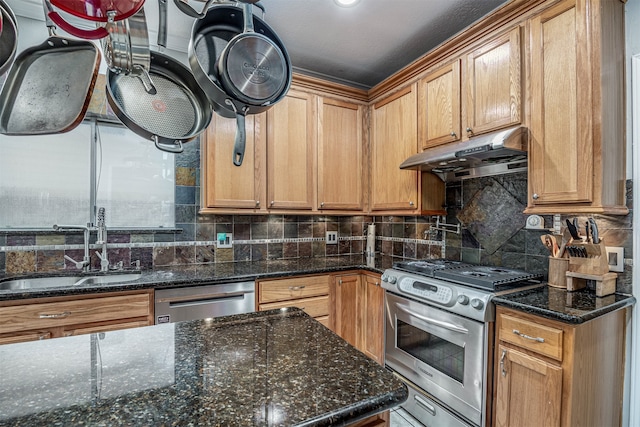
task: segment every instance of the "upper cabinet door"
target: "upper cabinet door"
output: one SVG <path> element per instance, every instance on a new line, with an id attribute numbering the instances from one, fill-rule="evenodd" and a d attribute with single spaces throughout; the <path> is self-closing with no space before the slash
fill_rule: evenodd
<path id="1" fill-rule="evenodd" d="M 419 102 L 418 107 L 419 127 L 419 139 L 423 149 L 446 143 L 457 141 L 461 138 L 460 79 L 460 59 L 431 73 L 419 81 Z"/>
<path id="2" fill-rule="evenodd" d="M 531 140 L 529 158 L 531 197 L 530 204 L 536 205 L 554 203 L 588 202 L 592 201 L 593 185 L 593 162 L 592 105 L 591 88 L 592 76 L 589 58 L 585 0 L 570 0 L 562 2 L 531 20 Z"/>
<path id="3" fill-rule="evenodd" d="M 203 207 L 207 208 L 248 209 L 261 209 L 264 205 L 264 156 L 265 144 L 263 131 L 264 121 L 264 114 L 256 116 L 250 115 L 246 117 L 246 138 L 245 155 L 241 167 L 235 166 L 233 162 L 234 145 L 236 133 L 236 120 L 226 118 L 214 113 L 210 126 L 207 128 L 202 146 L 202 155 L 204 163 L 203 172 L 203 192 L 204 196 Z"/>
<path id="4" fill-rule="evenodd" d="M 316 162 L 317 117 L 316 112 L 315 95 L 298 91 L 290 90 L 284 98 L 267 111 L 267 165 L 268 175 L 267 196 L 269 209 L 290 209 L 309 210 L 313 208 Z"/>
<path id="5" fill-rule="evenodd" d="M 399 169 L 399 165 L 410 156 L 417 153 L 417 83 L 416 83 L 376 103 L 372 108 L 371 163 L 371 210 L 400 211 L 415 211 L 418 207 L 418 172 Z"/>
<path id="6" fill-rule="evenodd" d="M 466 115 L 467 121 L 465 131 L 469 138 L 492 130 L 507 127 L 521 122 L 522 109 L 521 104 L 522 89 L 521 80 L 521 42 L 520 27 L 516 27 L 508 33 L 486 44 L 467 55 L 467 86 L 466 90 L 467 108 Z"/>
<path id="7" fill-rule="evenodd" d="M 356 104 L 326 98 L 318 97 L 318 202 L 317 206 L 319 210 L 362 210 L 363 206 L 362 187 L 363 165 L 363 107 Z"/>

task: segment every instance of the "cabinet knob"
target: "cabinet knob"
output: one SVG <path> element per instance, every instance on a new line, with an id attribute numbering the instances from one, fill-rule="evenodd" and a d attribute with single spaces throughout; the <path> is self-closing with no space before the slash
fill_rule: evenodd
<path id="1" fill-rule="evenodd" d="M 414 202 L 413 201 L 409 201 L 409 206 L 414 206 Z"/>
<path id="2" fill-rule="evenodd" d="M 338 285 L 342 285 L 342 279 L 339 279 L 338 283 L 340 284 Z"/>
<path id="3" fill-rule="evenodd" d="M 377 281 L 374 283 L 376 284 L 374 285 L 379 287 L 380 285 L 381 284 Z"/>
<path id="4" fill-rule="evenodd" d="M 450 134 L 451 137 L 455 138 L 456 137 L 456 133 L 452 131 Z"/>
<path id="5" fill-rule="evenodd" d="M 260 206 L 260 202 L 258 199 L 256 202 L 256 206 L 259 207 Z"/>
<path id="6" fill-rule="evenodd" d="M 537 193 L 534 193 L 532 196 L 532 197 L 534 200 L 538 200 L 539 196 Z"/>
<path id="7" fill-rule="evenodd" d="M 272 200 L 270 203 L 271 207 L 272 206 L 274 205 L 274 201 Z"/>
<path id="8" fill-rule="evenodd" d="M 466 129 L 467 134 L 468 133 L 473 133 L 472 128 L 468 127 Z"/>
<path id="9" fill-rule="evenodd" d="M 320 205 L 321 208 L 323 208 L 325 203 L 323 202 L 321 202 Z"/>

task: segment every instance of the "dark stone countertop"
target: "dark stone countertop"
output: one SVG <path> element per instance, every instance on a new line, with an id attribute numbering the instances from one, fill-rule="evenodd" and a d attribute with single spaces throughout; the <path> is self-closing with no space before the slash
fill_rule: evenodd
<path id="1" fill-rule="evenodd" d="M 340 272 L 355 269 L 362 269 L 382 274 L 383 268 L 369 268 L 364 264 L 362 255 L 332 257 L 250 262 L 240 262 L 175 266 L 141 271 L 141 277 L 136 280 L 123 283 L 95 284 L 50 288 L 30 289 L 0 290 L 0 300 L 16 300 L 20 299 L 74 295 L 90 293 L 111 292 L 154 288 L 159 289 L 233 282 L 307 274 Z M 75 272 L 59 272 L 61 273 L 39 275 L 35 274 L 9 277 L 0 277 L 0 286 L 2 281 L 16 278 L 47 277 L 56 275 L 83 274 Z M 130 273 L 132 271 L 122 271 L 109 274 Z M 88 275 L 100 275 L 105 273 L 93 272 Z"/>
<path id="2" fill-rule="evenodd" d="M 102 333 L 0 346 L 0 425 L 23 426 L 70 425 L 112 426 L 341 426 L 396 406 L 408 399 L 407 387 L 392 374 L 299 309 L 285 309 L 205 320 L 167 324 Z"/>
<path id="3" fill-rule="evenodd" d="M 636 300 L 634 296 L 617 293 L 603 297 L 597 297 L 594 291 L 587 288 L 579 291 L 569 292 L 565 289 L 551 287 L 547 285 L 531 289 L 519 291 L 495 297 L 491 300 L 497 305 L 504 306 L 547 318 L 573 324 L 579 324 L 613 311 L 635 304 Z"/>

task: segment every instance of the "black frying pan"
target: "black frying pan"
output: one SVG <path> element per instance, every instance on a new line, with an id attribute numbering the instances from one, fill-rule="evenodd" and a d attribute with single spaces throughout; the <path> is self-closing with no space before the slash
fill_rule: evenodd
<path id="1" fill-rule="evenodd" d="M 292 74 L 290 61 L 284 45 L 270 27 L 260 17 L 253 17 L 254 29 L 256 33 L 266 36 L 277 45 L 282 52 L 287 62 L 286 73 L 286 80 L 284 86 L 274 99 L 263 102 L 249 103 L 235 97 L 233 93 L 228 93 L 219 78 L 218 73 L 219 60 L 225 48 L 233 38 L 244 32 L 244 14 L 242 8 L 228 5 L 216 5 L 208 9 L 204 17 L 194 22 L 188 52 L 190 66 L 196 79 L 211 101 L 215 112 L 224 117 L 231 118 L 236 117 L 238 127 L 235 144 L 233 161 L 235 165 L 240 166 L 243 160 L 245 140 L 244 125 L 244 117 L 248 114 L 257 114 L 265 111 L 285 96 L 290 86 Z"/>

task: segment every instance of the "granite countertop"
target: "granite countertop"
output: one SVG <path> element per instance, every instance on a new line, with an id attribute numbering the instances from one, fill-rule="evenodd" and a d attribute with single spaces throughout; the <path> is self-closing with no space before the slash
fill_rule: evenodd
<path id="1" fill-rule="evenodd" d="M 293 308 L 203 320 L 167 324 L 102 333 L 0 346 L 0 425 L 23 426 L 64 425 L 119 426 L 294 426 L 341 426 L 396 406 L 408 399 L 407 387 L 387 370 L 361 353 L 301 310 Z"/>
<path id="2" fill-rule="evenodd" d="M 153 288 L 158 289 L 209 284 L 223 283 L 307 274 L 338 272 L 355 269 L 361 269 L 381 273 L 384 268 L 369 268 L 364 264 L 362 256 L 347 255 L 321 258 L 311 258 L 287 260 L 207 264 L 178 266 L 173 266 L 160 269 L 138 271 L 142 274 L 139 279 L 123 283 L 95 284 L 49 288 L 32 289 L 0 290 L 0 301 L 5 300 L 73 295 L 88 293 L 111 292 Z M 0 276 L 0 281 L 18 278 L 41 277 L 45 276 L 83 274 L 76 272 L 62 272 L 47 275 Z M 112 274 L 130 273 L 132 271 L 112 272 Z M 93 272 L 88 275 L 100 275 L 100 272 Z M 382 261 L 377 261 L 375 265 L 383 265 Z"/>
<path id="3" fill-rule="evenodd" d="M 631 295 L 617 293 L 603 297 L 597 297 L 594 291 L 587 288 L 579 291 L 569 292 L 565 289 L 545 286 L 515 292 L 495 297 L 491 300 L 497 305 L 504 306 L 547 318 L 573 324 L 579 324 L 613 311 L 635 304 L 636 299 Z"/>

